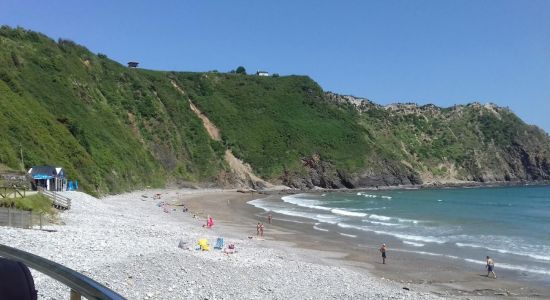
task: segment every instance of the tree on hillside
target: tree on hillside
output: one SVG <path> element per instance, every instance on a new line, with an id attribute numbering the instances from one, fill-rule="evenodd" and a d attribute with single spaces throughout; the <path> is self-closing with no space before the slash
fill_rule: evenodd
<path id="1" fill-rule="evenodd" d="M 244 67 L 243 66 L 239 66 L 236 70 L 236 73 L 239 74 L 245 74 L 246 76 L 246 71 Z"/>

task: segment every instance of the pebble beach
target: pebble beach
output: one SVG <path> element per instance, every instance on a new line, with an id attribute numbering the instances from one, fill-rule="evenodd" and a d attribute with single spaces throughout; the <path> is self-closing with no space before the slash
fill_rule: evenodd
<path id="1" fill-rule="evenodd" d="M 38 255 L 64 265 L 88 276 L 130 299 L 434 299 L 438 297 L 430 293 L 405 289 L 401 284 L 371 275 L 367 271 L 331 264 L 319 258 L 319 253 L 313 250 L 302 249 L 276 241 L 251 238 L 246 233 L 237 231 L 221 222 L 217 222 L 212 229 L 203 228 L 203 218 L 193 218 L 192 211 L 184 213 L 179 206 L 170 206 L 168 213 L 158 206 L 160 201 L 175 204 L 187 196 L 203 192 L 203 190 L 164 190 L 160 191 L 141 191 L 98 199 L 81 192 L 62 192 L 73 201 L 71 209 L 58 215 L 62 224 L 46 226 L 47 230 L 0 227 L 0 243 Z M 40 299 L 68 299 L 69 289 L 40 273 L 32 271 Z M 225 245 L 234 244 L 237 252 L 232 254 L 225 254 L 223 250 L 212 249 L 217 237 L 224 237 Z M 195 251 L 197 240 L 206 237 L 212 246 L 210 251 Z M 209 195 L 216 195 L 222 202 L 227 192 L 219 190 L 208 190 Z M 162 199 L 153 199 L 155 194 L 160 194 Z"/>

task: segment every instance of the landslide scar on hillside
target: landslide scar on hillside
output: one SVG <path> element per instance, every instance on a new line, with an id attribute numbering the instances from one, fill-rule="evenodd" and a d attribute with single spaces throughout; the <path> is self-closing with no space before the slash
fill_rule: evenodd
<path id="1" fill-rule="evenodd" d="M 264 186 L 270 187 L 273 185 L 270 183 L 265 181 L 253 173 L 252 168 L 247 164 L 242 161 L 236 157 L 234 155 L 230 149 L 226 149 L 224 158 L 234 173 L 242 180 L 246 182 L 251 182 L 254 186 L 260 183 Z M 194 104 L 189 97 L 186 97 L 189 103 L 191 109 L 195 114 L 198 117 L 202 120 L 203 124 L 209 135 L 212 139 L 217 141 L 221 141 L 221 136 L 220 131 Z M 171 83 L 178 92 L 184 96 L 187 96 L 183 89 L 180 88 L 174 80 L 171 80 Z"/>

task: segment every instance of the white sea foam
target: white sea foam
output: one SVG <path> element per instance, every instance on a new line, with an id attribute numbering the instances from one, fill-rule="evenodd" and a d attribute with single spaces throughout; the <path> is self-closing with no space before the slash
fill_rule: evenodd
<path id="1" fill-rule="evenodd" d="M 390 196 L 381 196 L 381 198 L 386 199 L 392 200 L 391 199 L 393 198 Z"/>
<path id="2" fill-rule="evenodd" d="M 373 214 L 372 213 L 369 217 L 369 218 L 382 221 L 387 221 L 391 220 L 391 217 L 379 215 Z"/>
<path id="3" fill-rule="evenodd" d="M 330 230 L 326 229 L 318 227 L 318 225 L 321 223 L 316 223 L 313 227 L 315 230 L 327 232 Z"/>
<path id="4" fill-rule="evenodd" d="M 301 217 L 311 219 L 316 219 L 315 216 L 317 215 L 305 212 L 290 210 L 279 209 L 275 209 L 274 212 L 290 216 Z"/>
<path id="5" fill-rule="evenodd" d="M 372 214 L 369 217 L 369 218 L 381 221 L 389 221 L 393 219 L 394 219 L 401 223 L 410 223 L 417 224 L 421 221 L 411 219 L 399 218 L 393 218 L 388 216 Z"/>
<path id="6" fill-rule="evenodd" d="M 255 199 L 253 200 L 247 202 L 247 203 L 256 207 L 262 209 L 266 211 L 270 211 L 271 209 L 268 208 L 265 201 L 262 199 Z"/>
<path id="7" fill-rule="evenodd" d="M 404 245 L 405 244 L 411 245 L 417 247 L 422 247 L 426 245 L 422 243 L 420 243 L 408 241 L 403 241 Z"/>
<path id="8" fill-rule="evenodd" d="M 339 233 L 340 235 L 353 238 L 357 238 L 357 235 L 347 234 L 343 233 Z"/>
<path id="9" fill-rule="evenodd" d="M 363 220 L 361 221 L 377 225 L 390 226 L 400 226 L 400 224 L 391 223 L 383 222 L 368 220 Z"/>
<path id="10" fill-rule="evenodd" d="M 401 218 L 397 218 L 398 221 L 404 223 L 410 223 L 417 224 L 420 222 L 417 220 L 407 219 Z"/>
<path id="11" fill-rule="evenodd" d="M 340 218 L 333 215 L 321 214 L 317 214 L 314 219 L 323 223 L 336 224 L 340 221 Z"/>
<path id="12" fill-rule="evenodd" d="M 398 250 L 394 250 L 394 251 L 411 253 L 425 255 L 443 257 L 445 257 L 453 259 L 462 259 L 462 258 L 452 255 L 441 254 L 437 253 L 422 251 L 408 250 L 400 249 Z"/>
<path id="13" fill-rule="evenodd" d="M 387 235 L 395 237 L 400 239 L 403 241 L 407 241 L 411 242 L 411 241 L 427 243 L 433 243 L 442 244 L 447 241 L 444 239 L 432 236 L 425 236 L 411 235 L 385 231 L 379 230 L 375 230 L 365 226 L 360 226 L 343 223 L 337 223 L 337 226 L 344 228 L 349 228 L 363 231 L 372 232 L 376 234 Z"/>
<path id="14" fill-rule="evenodd" d="M 303 224 L 311 224 L 311 222 L 305 222 L 292 219 L 281 218 L 277 218 L 277 221 L 281 221 L 294 223 Z M 257 216 L 260 217 L 265 217 L 263 216 Z"/>
<path id="15" fill-rule="evenodd" d="M 376 198 L 379 196 L 372 194 L 361 194 L 365 197 L 370 198 Z"/>
<path id="16" fill-rule="evenodd" d="M 296 196 L 285 196 L 281 198 L 284 202 L 296 205 L 297 206 L 315 209 L 319 210 L 323 210 L 328 211 L 332 209 L 330 208 L 329 208 L 321 206 L 322 202 L 317 200 L 301 198 Z"/>
<path id="17" fill-rule="evenodd" d="M 543 269 L 534 267 L 526 267 L 496 262 L 495 267 L 498 271 L 498 268 L 519 271 L 532 273 L 546 275 L 550 275 L 550 270 Z M 477 264 L 484 265 L 487 263 L 485 261 L 470 259 L 464 259 L 465 261 Z"/>
<path id="18" fill-rule="evenodd" d="M 370 231 L 365 228 L 365 227 L 353 225 L 348 224 L 344 223 L 337 223 L 337 227 L 338 226 L 342 228 L 348 228 L 360 230 L 367 231 Z"/>
<path id="19" fill-rule="evenodd" d="M 374 233 L 388 235 L 396 237 L 404 241 L 406 240 L 411 241 L 424 242 L 442 244 L 446 242 L 444 239 L 432 236 L 424 236 L 412 235 L 389 232 L 383 231 L 373 230 Z"/>
<path id="20" fill-rule="evenodd" d="M 526 256 L 539 260 L 550 261 L 550 256 L 538 255 L 520 251 L 514 251 L 510 250 L 498 249 L 490 247 L 483 246 L 475 244 L 463 243 L 458 242 L 454 244 L 459 247 L 481 248 L 497 252 L 504 254 L 509 254 L 522 256 Z"/>
<path id="21" fill-rule="evenodd" d="M 354 212 L 341 209 L 332 209 L 331 212 L 335 214 L 346 216 L 359 217 L 366 217 L 367 215 L 366 213 Z"/>
<path id="22" fill-rule="evenodd" d="M 311 212 L 296 210 L 279 206 L 275 203 L 271 203 L 262 199 L 258 199 L 247 202 L 250 204 L 265 211 L 270 211 L 281 214 L 289 216 L 305 218 L 315 220 L 323 223 L 336 224 L 340 222 L 340 218 L 334 215 L 324 214 L 320 214 L 313 212 Z"/>
<path id="23" fill-rule="evenodd" d="M 369 211 L 378 210 L 383 210 L 387 208 L 385 207 L 375 207 L 371 208 L 364 208 L 363 210 Z"/>
<path id="24" fill-rule="evenodd" d="M 424 255 L 435 256 L 439 256 L 441 257 L 446 255 L 436 253 L 421 251 L 412 251 L 410 252 Z"/>

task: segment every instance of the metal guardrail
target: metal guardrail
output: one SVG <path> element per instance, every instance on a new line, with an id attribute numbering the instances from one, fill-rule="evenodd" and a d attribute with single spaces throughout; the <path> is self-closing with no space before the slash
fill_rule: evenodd
<path id="1" fill-rule="evenodd" d="M 106 287 L 90 278 L 64 266 L 44 258 L 15 248 L 0 244 L 0 256 L 9 259 L 22 262 L 29 267 L 42 273 L 69 287 L 71 300 L 79 300 L 82 296 L 90 300 L 121 300 L 125 299 L 124 297 Z"/>

